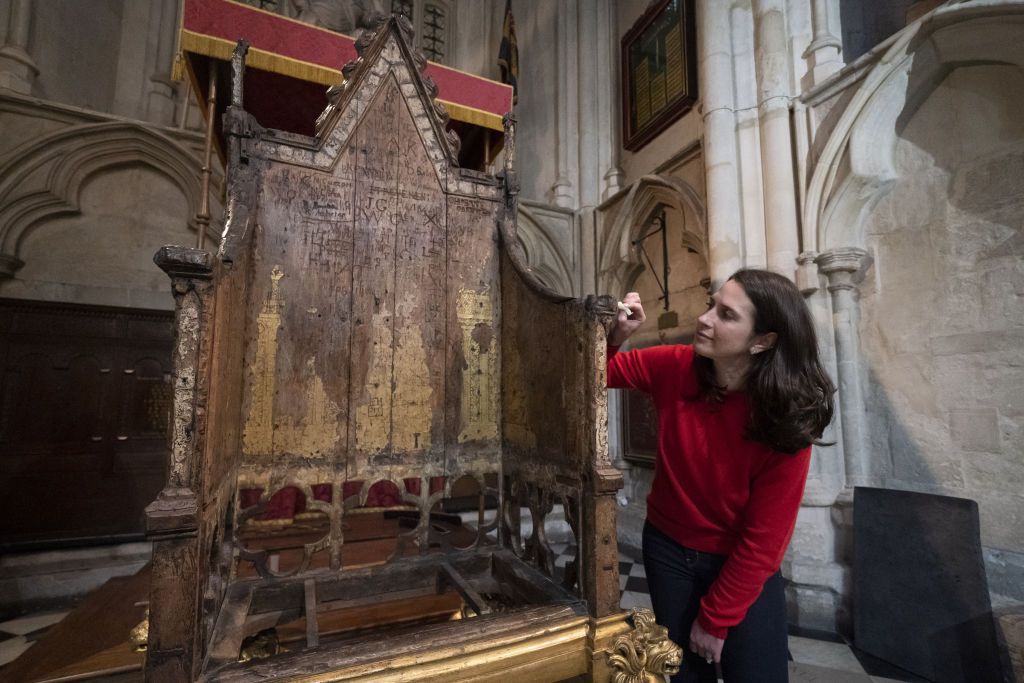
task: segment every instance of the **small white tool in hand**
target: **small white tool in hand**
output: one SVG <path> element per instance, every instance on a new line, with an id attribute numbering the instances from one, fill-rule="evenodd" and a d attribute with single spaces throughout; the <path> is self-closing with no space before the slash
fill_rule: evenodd
<path id="1" fill-rule="evenodd" d="M 622 311 L 626 312 L 628 316 L 632 316 L 633 312 L 624 302 L 618 301 L 617 304 L 617 308 Z"/>

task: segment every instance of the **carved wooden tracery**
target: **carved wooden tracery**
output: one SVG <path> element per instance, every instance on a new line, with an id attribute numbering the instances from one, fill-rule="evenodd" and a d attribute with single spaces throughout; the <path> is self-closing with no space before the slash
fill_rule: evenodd
<path id="1" fill-rule="evenodd" d="M 419 56 L 409 51 L 409 25 L 399 16 L 358 38 L 359 60 L 345 67 L 346 84 L 332 88 L 314 139 L 263 129 L 240 107 L 243 50 L 236 53 L 234 99 L 224 121 L 229 140 L 228 221 L 216 259 L 198 250 L 167 247 L 156 258 L 175 283 L 178 330 L 171 479 L 146 516 L 155 544 L 147 674 L 152 680 L 231 679 L 328 671 L 370 674 L 416 666 L 422 680 L 453 680 L 487 673 L 492 649 L 527 634 L 537 642 L 520 665 L 567 677 L 595 671 L 596 642 L 610 641 L 609 619 L 620 625 L 614 494 L 622 479 L 607 459 L 604 326 L 612 317 L 608 300 L 569 301 L 538 286 L 506 246 L 515 240 L 514 122 L 507 120 L 506 167 L 499 178 L 457 167 L 458 144 Z M 485 629 L 449 621 L 381 640 L 380 635 L 323 641 L 317 615 L 391 600 L 450 595 L 460 601 L 463 616 L 489 620 Z M 304 617 L 305 641 L 265 661 L 237 668 L 242 649 L 265 651 L 268 630 Z M 557 572 L 544 524 L 554 505 L 561 503 L 575 539 L 576 555 L 564 572 Z M 476 516 L 452 517 L 439 503 L 466 496 L 476 503 Z M 528 509 L 533 531 L 524 538 L 520 514 Z"/>

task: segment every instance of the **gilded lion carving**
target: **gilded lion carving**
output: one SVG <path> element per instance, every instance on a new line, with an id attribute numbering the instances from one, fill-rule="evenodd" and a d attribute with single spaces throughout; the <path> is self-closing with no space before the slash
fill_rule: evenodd
<path id="1" fill-rule="evenodd" d="M 612 669 L 611 683 L 663 683 L 665 676 L 671 676 L 678 672 L 682 659 L 682 649 L 669 639 L 667 629 L 656 623 L 653 613 L 646 609 L 634 609 L 630 612 L 634 629 L 628 633 L 617 638 L 613 647 L 614 652 L 608 655 L 609 664 Z"/>

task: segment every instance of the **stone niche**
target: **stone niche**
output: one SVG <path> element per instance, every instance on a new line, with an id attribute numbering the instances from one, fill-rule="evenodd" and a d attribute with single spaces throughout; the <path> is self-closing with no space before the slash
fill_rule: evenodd
<path id="1" fill-rule="evenodd" d="M 863 225 L 865 244 L 876 261 L 861 289 L 862 341 L 868 376 L 866 401 L 874 474 L 887 486 L 973 498 L 980 506 L 983 545 L 1017 556 L 1024 550 L 1024 396 L 1020 389 L 1024 375 L 1024 238 L 1021 233 L 1021 217 L 1024 213 L 1024 122 L 1018 114 L 1024 101 L 1024 73 L 1014 66 L 994 65 L 964 66 L 949 72 L 914 113 L 897 120 L 896 177 L 889 191 L 868 211 Z M 1022 582 L 1001 581 L 992 592 L 1011 591 Z"/>

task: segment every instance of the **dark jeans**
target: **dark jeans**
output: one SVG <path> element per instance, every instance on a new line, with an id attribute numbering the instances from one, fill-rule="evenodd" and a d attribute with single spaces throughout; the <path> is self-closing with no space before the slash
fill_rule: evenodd
<path id="1" fill-rule="evenodd" d="M 651 599 L 657 622 L 668 628 L 670 638 L 684 650 L 684 662 L 679 674 L 672 678 L 672 683 L 711 683 L 717 680 L 715 666 L 689 650 L 690 629 L 699 609 L 699 602 L 717 576 L 725 561 L 725 556 L 701 552 L 682 546 L 648 522 L 643 529 L 643 557 Z M 784 585 L 781 574 L 777 572 L 767 580 L 761 593 L 740 624 L 730 628 L 724 644 L 721 661 L 722 674 L 726 683 L 772 683 L 788 681 L 788 645 Z"/>

